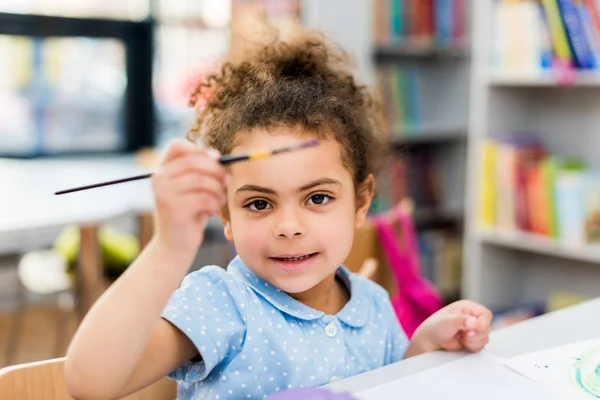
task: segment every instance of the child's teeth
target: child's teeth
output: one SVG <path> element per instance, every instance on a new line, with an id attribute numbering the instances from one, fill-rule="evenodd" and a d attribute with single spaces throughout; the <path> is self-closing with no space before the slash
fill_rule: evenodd
<path id="1" fill-rule="evenodd" d="M 306 259 L 310 256 L 309 255 L 305 255 L 305 256 L 296 257 L 286 258 L 283 260 L 290 261 L 298 261 Z"/>

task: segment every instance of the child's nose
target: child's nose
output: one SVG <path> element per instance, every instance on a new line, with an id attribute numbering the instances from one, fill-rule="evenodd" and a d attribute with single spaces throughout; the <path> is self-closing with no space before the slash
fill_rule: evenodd
<path id="1" fill-rule="evenodd" d="M 301 237 L 305 235 L 305 229 L 304 225 L 301 221 L 299 213 L 295 210 L 290 209 L 284 210 L 280 209 L 280 213 L 274 233 L 276 238 L 286 238 Z"/>

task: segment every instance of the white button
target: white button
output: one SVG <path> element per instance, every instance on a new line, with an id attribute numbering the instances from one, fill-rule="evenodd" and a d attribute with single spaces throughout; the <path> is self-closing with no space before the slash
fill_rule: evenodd
<path id="1" fill-rule="evenodd" d="M 338 329 L 336 325 L 333 323 L 329 323 L 325 328 L 325 332 L 328 337 L 332 338 L 336 336 L 337 334 Z"/>
<path id="2" fill-rule="evenodd" d="M 340 380 L 341 378 L 338 376 L 334 376 L 330 379 L 330 383 L 332 383 Z"/>

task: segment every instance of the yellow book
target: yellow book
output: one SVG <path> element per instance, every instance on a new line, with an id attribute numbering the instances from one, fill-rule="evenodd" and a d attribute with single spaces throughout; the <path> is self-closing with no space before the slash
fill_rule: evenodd
<path id="1" fill-rule="evenodd" d="M 496 144 L 491 140 L 487 140 L 482 147 L 482 167 L 480 175 L 481 181 L 479 185 L 480 191 L 480 216 L 479 214 L 480 223 L 485 226 L 495 226 L 496 204 L 496 175 L 495 171 L 496 165 Z"/>
<path id="2" fill-rule="evenodd" d="M 558 59 L 564 62 L 571 63 L 572 59 L 572 54 L 569 45 L 565 29 L 558 5 L 557 0 L 542 0 L 543 7 L 544 7 L 550 32 L 554 46 L 554 50 Z"/>

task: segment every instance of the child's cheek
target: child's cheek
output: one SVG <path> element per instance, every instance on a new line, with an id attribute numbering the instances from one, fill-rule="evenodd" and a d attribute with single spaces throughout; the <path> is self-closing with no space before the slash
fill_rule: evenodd
<path id="1" fill-rule="evenodd" d="M 264 250 L 269 242 L 269 232 L 262 222 L 250 219 L 247 219 L 237 224 L 233 224 L 234 241 L 238 252 L 243 253 L 247 256 L 254 257 L 258 257 L 265 254 Z"/>

